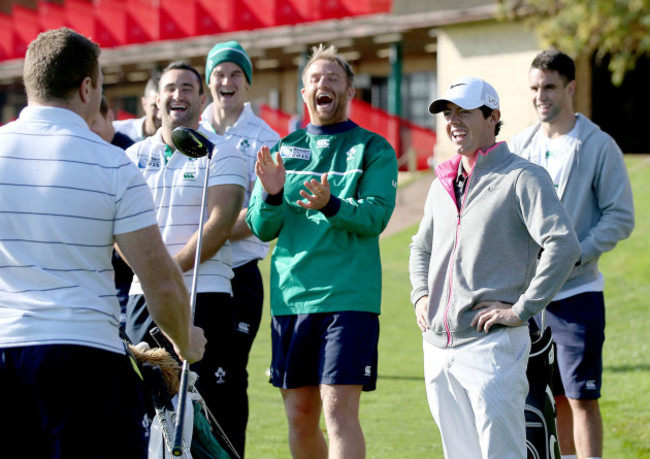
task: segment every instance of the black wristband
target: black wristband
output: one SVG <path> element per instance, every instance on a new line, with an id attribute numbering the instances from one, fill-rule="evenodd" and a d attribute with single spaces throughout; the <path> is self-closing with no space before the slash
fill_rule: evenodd
<path id="1" fill-rule="evenodd" d="M 341 206 L 341 201 L 338 197 L 331 195 L 328 203 L 322 208 L 318 210 L 322 213 L 327 217 L 331 217 L 337 214 Z"/>
<path id="2" fill-rule="evenodd" d="M 262 189 L 261 196 L 263 201 L 267 204 L 275 206 L 282 204 L 284 188 L 282 188 L 279 193 L 275 194 L 272 195 L 263 190 Z"/>

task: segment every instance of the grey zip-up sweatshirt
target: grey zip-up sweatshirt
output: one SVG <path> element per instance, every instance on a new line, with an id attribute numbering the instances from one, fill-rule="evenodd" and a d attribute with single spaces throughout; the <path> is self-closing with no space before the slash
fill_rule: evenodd
<path id="1" fill-rule="evenodd" d="M 560 199 L 572 221 L 582 247 L 581 264 L 575 267 L 561 290 L 566 291 L 593 281 L 599 277 L 598 260 L 602 254 L 614 248 L 618 241 L 629 237 L 634 227 L 634 209 L 631 185 L 621 150 L 611 136 L 601 130 L 598 126 L 583 115 L 578 113 L 580 128 L 576 147 L 572 154 L 567 182 Z M 534 135 L 539 131 L 541 124 L 536 124 L 515 135 L 511 143 L 512 152 L 530 160 L 531 152 L 529 146 Z"/>
<path id="2" fill-rule="evenodd" d="M 428 321 L 431 328 L 423 334 L 425 340 L 438 347 L 457 346 L 486 335 L 470 325 L 476 312 L 470 309 L 481 301 L 497 301 L 513 304 L 513 310 L 521 320 L 526 321 L 545 307 L 561 287 L 580 255 L 580 246 L 568 215 L 559 201 L 548 173 L 541 167 L 510 153 L 504 141 L 485 152 L 479 151 L 474 167 L 469 176 L 462 202 L 457 205 L 453 186 L 461 156 L 457 156 L 436 167 L 437 178 L 430 187 L 420 227 L 412 241 L 409 267 L 412 286 L 411 300 L 414 304 L 426 294 L 429 298 Z"/>

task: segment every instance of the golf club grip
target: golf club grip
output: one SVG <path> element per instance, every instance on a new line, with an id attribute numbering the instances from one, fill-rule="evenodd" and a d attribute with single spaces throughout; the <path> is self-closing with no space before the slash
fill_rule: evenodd
<path id="1" fill-rule="evenodd" d="M 186 401 L 188 394 L 187 386 L 188 387 L 189 364 L 184 360 L 182 369 L 177 410 L 176 409 L 177 414 L 175 426 L 174 438 L 172 450 L 172 455 L 177 457 L 183 455 L 183 446 L 182 448 L 185 411 Z"/>

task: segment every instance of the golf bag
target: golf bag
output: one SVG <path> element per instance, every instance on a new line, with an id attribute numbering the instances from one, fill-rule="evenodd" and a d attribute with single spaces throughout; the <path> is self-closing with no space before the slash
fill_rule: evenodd
<path id="1" fill-rule="evenodd" d="M 556 409 L 552 388 L 553 374 L 553 366 L 555 358 L 555 351 L 550 328 L 542 326 L 544 331 L 534 330 L 530 332 L 531 340 L 531 348 L 527 370 L 527 377 L 529 384 L 529 392 L 526 399 L 525 408 L 527 459 L 560 459 L 559 443 L 557 438 Z"/>
<path id="2" fill-rule="evenodd" d="M 150 333 L 161 347 L 149 349 L 145 342 L 137 346 L 129 345 L 130 352 L 136 362 L 145 386 L 151 398 L 153 419 L 151 425 L 149 443 L 149 459 L 165 459 L 175 457 L 181 457 L 187 459 L 236 459 L 240 457 L 211 413 L 194 385 L 198 377 L 191 371 L 187 388 L 188 395 L 185 399 L 182 451 L 181 456 L 172 456 L 172 449 L 174 438 L 174 430 L 178 409 L 181 365 L 169 342 L 156 327 Z"/>

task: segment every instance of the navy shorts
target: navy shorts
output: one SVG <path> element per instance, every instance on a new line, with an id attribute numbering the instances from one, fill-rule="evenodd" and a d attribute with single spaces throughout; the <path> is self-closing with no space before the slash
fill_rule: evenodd
<path id="1" fill-rule="evenodd" d="M 325 384 L 330 385 L 362 385 L 364 391 L 371 391 L 376 389 L 378 355 L 379 318 L 377 313 L 354 311 L 278 316 L 272 317 L 272 361 L 270 382 L 276 387 L 288 389 Z"/>
<path id="2" fill-rule="evenodd" d="M 147 458 L 148 438 L 150 421 L 140 380 L 127 356 L 90 347 L 70 345 L 44 345 L 16 348 L 0 348 L 0 391 L 3 395 L 3 411 L 0 422 L 0 430 L 3 440 L 2 457 L 61 458 Z"/>
<path id="3" fill-rule="evenodd" d="M 551 302 L 547 308 L 546 323 L 551 329 L 556 347 L 556 362 L 553 391 L 555 395 L 563 395 L 572 399 L 597 399 L 601 397 L 602 375 L 602 353 L 605 336 L 605 314 L 604 297 L 602 292 L 586 292 L 562 300 Z M 539 323 L 539 316 L 535 319 Z"/>

